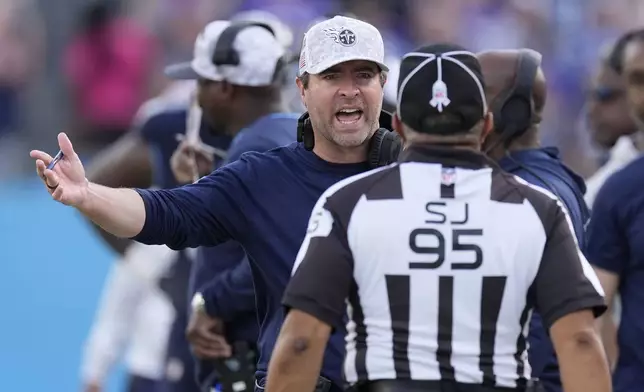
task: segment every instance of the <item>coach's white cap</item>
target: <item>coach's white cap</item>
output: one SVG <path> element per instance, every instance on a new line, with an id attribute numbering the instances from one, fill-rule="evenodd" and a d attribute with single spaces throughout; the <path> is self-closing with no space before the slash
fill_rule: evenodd
<path id="1" fill-rule="evenodd" d="M 191 62 L 173 65 L 166 68 L 165 72 L 167 76 L 176 79 L 193 79 L 202 78 L 214 81 L 226 81 L 232 84 L 243 86 L 264 86 L 273 84 L 276 68 L 281 59 L 285 54 L 285 49 L 269 29 L 261 26 L 246 26 L 237 33 L 231 43 L 232 51 L 236 52 L 239 60 L 237 64 L 228 64 L 216 65 L 214 60 L 216 48 L 228 52 L 231 48 L 222 48 L 218 45 L 222 34 L 234 22 L 219 20 L 208 24 L 196 39 L 193 58 Z"/>
<path id="2" fill-rule="evenodd" d="M 299 74 L 307 73 L 312 74 L 318 74 L 333 66 L 347 61 L 362 60 L 374 62 L 384 71 L 388 71 L 388 67 L 384 63 L 384 45 L 382 37 L 377 28 L 370 24 L 356 19 L 342 16 L 336 16 L 313 25 L 306 33 L 303 41 L 299 64 Z"/>

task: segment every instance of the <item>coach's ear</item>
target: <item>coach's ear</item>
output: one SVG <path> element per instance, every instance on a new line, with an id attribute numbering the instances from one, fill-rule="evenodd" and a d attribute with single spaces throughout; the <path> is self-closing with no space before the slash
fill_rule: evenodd
<path id="1" fill-rule="evenodd" d="M 305 92 L 308 87 L 308 80 L 309 76 L 307 75 L 304 75 L 300 76 L 296 76 L 295 81 L 300 95 L 301 101 L 304 107 L 308 109 Z"/>
<path id="2" fill-rule="evenodd" d="M 401 138 L 403 142 L 403 144 L 406 140 L 404 132 L 404 126 L 397 113 L 394 113 L 392 119 L 392 126 L 394 131 L 398 133 L 398 134 Z"/>

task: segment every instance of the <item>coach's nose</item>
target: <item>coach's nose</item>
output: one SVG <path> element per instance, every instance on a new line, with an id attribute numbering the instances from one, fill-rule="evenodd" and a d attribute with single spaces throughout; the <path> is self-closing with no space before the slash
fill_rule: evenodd
<path id="1" fill-rule="evenodd" d="M 358 85 L 355 79 L 352 75 L 344 75 L 341 79 L 338 94 L 344 98 L 348 98 L 351 99 L 357 97 L 360 93 L 360 89 L 359 91 Z"/>

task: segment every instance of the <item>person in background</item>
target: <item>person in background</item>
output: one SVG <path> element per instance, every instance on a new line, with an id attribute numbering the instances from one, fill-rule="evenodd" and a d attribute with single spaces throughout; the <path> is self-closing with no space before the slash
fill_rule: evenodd
<path id="1" fill-rule="evenodd" d="M 0 46 L 2 50 L 0 54 L 0 137 L 13 133 L 18 131 L 19 111 L 19 99 L 21 91 L 28 83 L 42 63 L 43 39 L 44 34 L 41 19 L 33 16 L 38 14 L 36 4 L 29 0 L 5 0 L 0 3 Z"/>
<path id="2" fill-rule="evenodd" d="M 134 131 L 128 134 L 98 155 L 88 170 L 88 177 L 105 184 L 116 186 L 126 185 L 147 188 L 153 184 L 162 188 L 172 188 L 184 181 L 192 182 L 194 176 L 192 164 L 187 165 L 186 176 L 177 180 L 171 171 L 171 163 L 185 155 L 186 146 L 196 147 L 184 138 L 182 153 L 170 158 L 180 144 L 177 135 L 185 133 L 188 114 L 189 96 L 197 85 L 191 81 L 174 82 L 165 94 L 148 102 L 141 108 Z M 177 316 L 173 325 L 167 359 L 168 369 L 164 382 L 160 383 L 162 390 L 195 390 L 212 379 L 212 367 L 199 368 L 199 386 L 193 382 L 193 361 L 185 336 L 185 331 L 188 324 L 188 291 L 191 295 L 206 281 L 213 278 L 212 274 L 193 274 L 190 282 L 193 258 L 201 259 L 206 250 L 199 250 L 196 255 L 188 255 L 185 251 L 179 254 L 180 261 L 174 260 L 161 285 L 170 292 L 176 307 Z M 254 294 L 250 274 L 248 284 L 237 289 L 238 279 L 250 270 L 243 262 L 244 252 L 232 243 L 218 248 L 217 260 L 221 262 L 229 255 L 231 269 L 217 268 L 222 274 L 211 282 L 213 287 L 206 295 L 209 300 L 207 306 L 211 311 L 221 304 L 219 311 L 223 313 L 226 304 L 225 320 L 229 331 L 227 338 L 255 342 L 257 334 L 257 324 Z M 221 111 L 221 105 L 216 105 L 217 111 L 207 110 L 204 115 L 208 121 L 204 121 L 199 135 L 205 145 L 223 147 L 230 143 L 231 137 L 226 132 L 234 132 L 235 125 L 229 124 L 230 119 L 240 120 L 254 116 L 246 108 L 240 117 L 231 117 L 229 111 Z M 255 131 L 240 133 L 235 149 L 230 153 L 238 155 L 246 149 L 265 148 L 267 142 L 273 135 L 254 135 L 263 127 L 270 124 L 275 127 L 281 122 L 293 129 L 288 142 L 294 141 L 297 115 L 289 115 L 282 117 L 276 115 L 264 121 L 258 121 Z M 213 157 L 211 148 L 199 148 L 199 163 L 199 175 L 206 175 L 216 166 L 220 166 L 224 160 Z M 100 230 L 101 235 L 119 253 L 129 246 L 131 241 L 119 239 Z M 213 104 L 216 83 L 211 83 L 206 91 L 214 94 L 204 94 L 207 106 Z M 271 96 L 278 97 L 284 81 L 278 76 L 273 94 L 263 98 L 268 101 Z M 289 34 L 277 34 L 286 40 L 280 44 L 287 47 Z M 277 32 L 280 28 L 271 20 L 266 20 Z M 271 105 L 280 106 L 280 99 L 271 100 Z M 236 313 L 238 305 L 251 307 Z M 250 16 L 239 16 L 240 20 L 253 21 Z M 210 271 L 213 263 L 206 263 L 206 272 Z M 216 128 L 206 126 L 206 122 L 212 123 Z M 222 129 L 218 124 L 230 125 Z M 259 108 L 255 103 L 249 107 Z M 234 101 L 238 103 L 238 93 Z"/>
<path id="3" fill-rule="evenodd" d="M 276 34 L 276 38 L 290 54 L 294 41 L 294 34 L 290 27 L 275 15 L 267 11 L 255 9 L 251 9 L 234 14 L 230 19 L 233 22 L 241 21 L 265 23 L 271 27 Z M 288 54 L 286 60 L 286 65 L 283 71 L 282 80 L 282 98 L 288 111 L 294 113 L 303 113 L 306 109 L 302 104 L 296 84 L 292 82 L 297 77 L 298 61 L 299 59 L 297 55 Z"/>
<path id="4" fill-rule="evenodd" d="M 617 341 L 618 355 L 613 359 L 613 384 L 615 392 L 641 392 L 644 388 L 644 313 L 641 308 L 644 301 L 644 175 L 644 157 L 640 154 L 637 158 L 609 177 L 600 188 L 593 205 L 591 218 L 587 230 L 587 238 L 586 255 L 596 272 L 604 289 L 609 311 L 602 319 L 602 331 L 606 342 Z M 640 31 L 633 34 L 624 46 L 621 58 L 621 70 L 626 86 L 626 95 L 628 104 L 640 135 L 644 128 L 644 32 Z M 621 312 L 616 337 L 614 333 L 615 329 L 605 325 L 613 322 L 614 300 L 619 293 Z"/>
<path id="5" fill-rule="evenodd" d="M 636 29 L 622 35 L 609 49 L 601 59 L 599 69 L 594 78 L 588 100 L 588 124 L 593 141 L 605 151 L 605 160 L 596 172 L 586 180 L 587 191 L 585 197 L 586 204 L 592 209 L 599 190 L 610 176 L 637 158 L 642 143 L 638 143 L 638 134 L 636 125 L 626 98 L 626 81 L 623 77 L 623 54 L 625 46 L 639 34 Z M 602 325 L 602 335 L 606 352 L 612 365 L 616 363 L 618 352 L 617 337 L 617 325 L 621 311 L 621 302 L 618 294 L 616 294 L 610 307 L 612 315 L 604 318 Z"/>
<path id="6" fill-rule="evenodd" d="M 25 148 L 23 144 L 29 130 L 29 123 L 23 120 L 28 116 L 29 95 L 31 87 L 40 88 L 37 82 L 39 74 L 46 68 L 46 55 L 44 24 L 38 4 L 33 0 L 1 0 L 0 5 L 0 70 L 0 181 L 7 176 L 13 176 L 22 169 L 23 162 L 19 157 L 19 151 Z"/>
<path id="7" fill-rule="evenodd" d="M 155 40 L 145 29 L 121 15 L 118 2 L 114 0 L 95 0 L 88 3 L 81 14 L 77 33 L 65 51 L 63 59 L 63 71 L 70 93 L 74 110 L 74 124 L 72 128 L 79 137 L 79 149 L 91 154 L 110 144 L 128 131 L 139 106 L 150 96 L 149 88 L 158 54 Z"/>
<path id="8" fill-rule="evenodd" d="M 562 201 L 570 215 L 578 244 L 584 244 L 584 226 L 589 218 L 589 212 L 583 199 L 585 188 L 583 179 L 562 163 L 556 148 L 548 147 L 544 148 L 540 145 L 539 128 L 546 99 L 546 82 L 541 65 L 541 54 L 531 50 L 489 50 L 477 54 L 486 84 L 486 98 L 494 117 L 494 126 L 484 145 L 484 151 L 493 159 L 497 161 L 502 169 L 523 179 L 529 183 L 550 191 Z M 529 341 L 530 345 L 529 356 L 533 377 L 539 379 L 548 392 L 562 392 L 559 368 L 554 348 L 545 328 L 541 315 L 534 313 L 530 325 Z"/>
<path id="9" fill-rule="evenodd" d="M 288 65 L 287 47 L 292 43 L 292 35 L 282 23 L 266 14 L 248 13 L 226 21 L 215 21 L 207 25 L 195 44 L 195 58 L 190 62 L 167 67 L 168 76 L 183 79 L 198 79 L 198 97 L 204 119 L 213 131 L 233 137 L 222 166 L 239 159 L 244 153 L 252 151 L 262 152 L 294 143 L 297 139 L 296 131 L 299 114 L 289 113 L 282 95 L 285 83 L 284 74 Z M 183 333 L 187 326 L 187 335 L 198 362 L 197 381 L 202 388 L 212 387 L 221 372 L 218 366 L 225 364 L 220 355 L 209 348 L 213 329 L 223 334 L 230 346 L 255 352 L 258 329 L 256 298 L 250 266 L 243 248 L 236 241 L 229 241 L 218 246 L 198 248 L 195 263 L 191 271 L 189 295 L 194 298 L 188 324 L 176 327 Z M 206 167 L 209 156 L 186 138 L 171 157 L 172 168 L 178 183 L 183 184 L 194 182 L 194 163 Z M 212 47 L 223 60 L 218 65 L 197 67 L 192 64 L 210 64 L 213 55 L 201 49 Z M 239 58 L 238 62 L 226 63 L 226 56 Z M 250 372 L 247 378 L 252 385 L 254 373 Z M 272 31 L 252 24 L 263 23 Z M 253 40 L 264 43 L 261 51 Z M 267 299 L 257 298 L 261 307 Z M 219 71 L 219 66 L 228 66 L 225 72 Z M 210 164 L 208 172 L 216 168 Z"/>
<path id="10" fill-rule="evenodd" d="M 156 392 L 159 380 L 163 379 L 165 371 L 166 343 L 175 314 L 169 299 L 158 287 L 155 277 L 167 262 L 168 258 L 174 257 L 174 252 L 165 246 L 148 246 L 140 244 L 134 244 L 127 249 L 125 255 L 113 263 L 105 283 L 101 300 L 88 338 L 85 343 L 81 374 L 84 392 L 104 392 L 107 377 L 125 351 L 125 362 L 128 375 L 127 392 Z"/>
<path id="11" fill-rule="evenodd" d="M 167 347 L 172 324 L 177 314 L 171 297 L 158 286 L 161 280 L 167 281 L 172 268 L 180 254 L 165 247 L 145 246 L 126 240 L 118 239 L 101 230 L 96 230 L 105 242 L 119 257 L 111 267 L 103 289 L 103 299 L 98 305 L 94 323 L 86 342 L 85 355 L 81 369 L 83 387 L 86 392 L 102 391 L 105 380 L 118 358 L 120 351 L 127 350 L 126 360 L 130 374 L 128 388 L 132 391 L 155 391 L 166 377 Z M 164 134 L 165 127 L 175 127 L 168 137 L 176 147 L 175 133 L 185 128 L 185 111 L 195 84 L 179 82 L 169 85 L 162 94 L 144 103 L 138 110 L 129 133 L 99 152 L 88 167 L 88 177 L 103 183 L 114 184 L 136 184 L 143 187 L 163 184 L 158 173 L 162 148 L 143 137 L 143 130 L 153 130 L 157 137 Z M 184 115 L 173 122 L 176 112 L 180 113 L 183 107 Z M 154 325 L 146 327 L 148 322 Z"/>
<path id="12" fill-rule="evenodd" d="M 618 39 L 608 52 L 600 60 L 599 68 L 593 78 L 587 104 L 588 116 L 588 124 L 592 139 L 596 145 L 608 153 L 605 160 L 599 170 L 586 180 L 587 189 L 585 200 L 591 209 L 597 193 L 608 177 L 625 166 L 639 155 L 639 151 L 635 145 L 633 135 L 637 129 L 636 125 L 631 115 L 626 96 L 626 82 L 622 76 L 623 67 L 622 60 L 625 45 L 633 38 L 635 32 L 629 32 Z"/>
<path id="13" fill-rule="evenodd" d="M 185 135 L 190 102 L 196 87 L 195 83 L 180 81 L 170 85 L 162 95 L 146 102 L 139 110 L 131 131 L 97 154 L 88 167 L 87 177 L 102 184 L 109 184 L 115 186 L 137 186 L 145 188 L 172 188 L 178 186 L 170 167 L 170 158 L 179 144 L 178 135 Z M 174 315 L 166 342 L 161 343 L 168 348 L 164 352 L 164 370 L 156 385 L 159 391 L 170 391 L 176 389 L 188 392 L 201 390 L 194 379 L 194 364 L 185 334 L 189 304 L 188 289 L 189 278 L 194 255 L 187 251 L 173 252 L 173 258 L 155 260 L 158 266 L 150 272 L 151 276 L 146 280 L 155 282 L 172 304 Z M 218 166 L 222 161 L 221 157 L 229 147 L 231 139 L 228 135 L 211 133 L 205 125 L 201 123 L 198 135 L 204 148 L 212 154 L 211 159 Z M 135 243 L 128 239 L 119 239 L 99 229 L 100 234 L 117 254 L 127 252 Z M 201 175 L 206 174 L 211 170 L 202 168 Z M 139 295 L 138 300 L 143 301 L 143 297 Z"/>

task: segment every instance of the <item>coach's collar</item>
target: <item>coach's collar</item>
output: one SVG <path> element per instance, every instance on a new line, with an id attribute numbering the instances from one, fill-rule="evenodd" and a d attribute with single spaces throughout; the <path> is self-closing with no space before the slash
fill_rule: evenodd
<path id="1" fill-rule="evenodd" d="M 490 160 L 482 152 L 478 152 L 470 149 L 448 147 L 432 145 L 411 145 L 402 152 L 399 157 L 399 162 L 416 162 L 437 163 L 448 166 L 461 167 L 471 169 L 478 169 L 484 167 L 490 166 Z"/>

